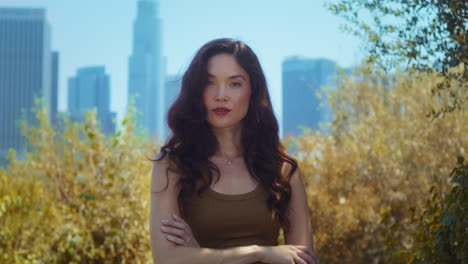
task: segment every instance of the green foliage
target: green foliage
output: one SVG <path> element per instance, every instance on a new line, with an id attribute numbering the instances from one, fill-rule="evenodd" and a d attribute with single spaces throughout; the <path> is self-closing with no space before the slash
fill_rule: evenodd
<path id="1" fill-rule="evenodd" d="M 399 72 L 393 77 L 370 74 L 364 66 L 359 74 L 342 77 L 343 83 L 329 96 L 335 117 L 328 136 L 308 129 L 298 137 L 285 139 L 286 145 L 297 145 L 297 152 L 292 154 L 299 160 L 306 187 L 316 252 L 323 264 L 387 263 L 390 257 L 394 263 L 426 263 L 430 256 L 437 256 L 436 260 L 442 260 L 444 254 L 456 261 L 465 258 L 466 239 L 460 239 L 466 232 L 466 165 L 460 166 L 452 173 L 452 183 L 439 175 L 448 175 L 452 169 L 453 157 L 459 156 L 466 157 L 468 148 L 468 111 L 456 111 L 444 117 L 427 118 L 426 114 L 430 109 L 446 104 L 447 98 L 434 96 L 431 92 L 437 84 L 438 75 L 434 73 L 422 74 Z M 23 130 L 30 143 L 30 151 L 23 160 L 17 160 L 12 150 L 10 157 L 11 164 L 5 169 L 0 169 L 0 263 L 151 263 L 148 223 L 149 217 L 149 188 L 151 164 L 146 158 L 151 155 L 157 144 L 144 140 L 136 134 L 133 114 L 128 115 L 122 123 L 122 129 L 114 135 L 104 137 L 97 127 L 95 113 L 90 113 L 84 124 L 73 124 L 65 120 L 60 133 L 48 123 L 46 110 L 39 108 L 37 112 L 37 125 L 30 127 L 24 122 Z M 424 213 L 417 214 L 414 208 L 422 208 Z M 424 224 L 418 221 L 424 217 Z"/>
<path id="2" fill-rule="evenodd" d="M 382 73 L 370 73 L 364 66 L 361 71 L 351 76 L 341 76 L 343 84 L 330 94 L 330 102 L 333 108 L 335 118 L 330 127 L 331 134 L 326 135 L 310 130 L 292 140 L 299 150 L 293 154 L 299 161 L 307 188 L 315 247 L 321 262 L 329 264 L 338 263 L 388 263 L 385 256 L 397 254 L 401 249 L 410 248 L 417 223 L 411 221 L 411 208 L 422 206 L 428 197 L 433 175 L 448 175 L 452 167 L 453 157 L 467 155 L 468 141 L 466 134 L 468 130 L 468 111 L 457 111 L 443 117 L 427 118 L 426 113 L 433 107 L 437 107 L 446 103 L 447 98 L 437 98 L 430 93 L 439 77 L 436 73 L 415 75 L 415 73 L 398 72 L 393 78 Z M 451 189 L 445 178 L 436 177 L 439 193 L 446 193 Z M 392 208 L 385 220 L 385 212 Z"/>
<path id="3" fill-rule="evenodd" d="M 38 107 L 36 110 L 38 125 L 31 128 L 23 122 L 23 130 L 30 143 L 30 150 L 25 160 L 17 160 L 12 156 L 10 165 L 0 172 L 0 263 L 151 263 L 148 226 L 149 202 L 149 178 L 152 163 L 147 160 L 156 145 L 147 142 L 135 135 L 132 111 L 122 122 L 122 130 L 106 139 L 97 127 L 96 116 L 93 112 L 89 113 L 84 124 L 73 124 L 65 119 L 62 133 L 58 133 L 49 123 L 45 109 Z"/>
<path id="4" fill-rule="evenodd" d="M 344 18 L 349 23 L 342 27 L 346 31 L 351 32 L 363 39 L 367 45 L 368 55 L 366 62 L 385 70 L 405 67 L 409 66 L 418 71 L 429 72 L 437 69 L 444 78 L 432 93 L 442 93 L 451 98 L 448 104 L 439 109 L 434 109 L 435 115 L 442 112 L 451 112 L 456 109 L 465 109 L 468 101 L 468 31 L 467 27 L 468 13 L 468 1 L 462 0 L 422 0 L 410 1 L 388 0 L 340 0 L 327 4 L 331 12 Z M 449 85 L 452 80 L 456 80 L 456 85 Z M 369 22 L 365 22 L 363 18 L 370 18 Z M 451 69 L 459 69 L 455 72 Z"/>
<path id="5" fill-rule="evenodd" d="M 435 182 L 431 187 L 430 192 L 431 198 L 427 200 L 422 209 L 421 214 L 416 207 L 411 208 L 413 214 L 411 219 L 412 224 L 416 225 L 416 230 L 413 235 L 413 244 L 410 248 L 400 249 L 391 233 L 387 232 L 382 233 L 386 239 L 388 247 L 391 248 L 392 254 L 388 254 L 388 258 L 391 263 L 429 263 L 427 264 L 445 263 L 464 264 L 468 262 L 468 165 L 464 163 L 464 158 L 459 156 L 457 165 L 450 174 L 451 190 L 445 194 L 440 194 L 437 190 L 438 186 Z M 387 226 L 391 208 L 384 215 L 383 224 Z M 392 227 L 393 231 L 401 227 L 395 223 Z"/>

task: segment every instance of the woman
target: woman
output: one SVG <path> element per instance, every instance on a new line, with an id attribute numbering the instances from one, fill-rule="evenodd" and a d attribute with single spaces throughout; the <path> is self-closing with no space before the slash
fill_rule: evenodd
<path id="1" fill-rule="evenodd" d="M 257 57 L 245 43 L 229 39 L 217 39 L 209 42 L 199 49 L 183 77 L 180 95 L 168 112 L 168 124 L 173 133 L 154 162 L 151 185 L 151 202 L 150 229 L 153 259 L 155 263 L 267 263 L 316 264 L 315 260 L 305 188 L 296 161 L 285 152 L 278 136 L 278 124 L 273 112 L 265 78 Z M 286 245 L 278 245 L 279 227 L 283 227 Z"/>

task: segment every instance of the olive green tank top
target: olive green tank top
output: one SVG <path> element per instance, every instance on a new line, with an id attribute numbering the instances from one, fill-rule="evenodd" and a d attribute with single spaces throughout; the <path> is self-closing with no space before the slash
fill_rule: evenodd
<path id="1" fill-rule="evenodd" d="M 195 193 L 186 203 L 185 209 L 187 221 L 194 235 L 201 247 L 221 249 L 225 248 L 241 246 L 253 245 L 274 246 L 278 245 L 278 238 L 280 225 L 278 220 L 273 218 L 267 207 L 266 201 L 268 197 L 268 192 L 258 183 L 256 188 L 248 193 L 233 195 L 224 194 L 217 192 L 210 188 L 205 190 L 200 197 Z"/>

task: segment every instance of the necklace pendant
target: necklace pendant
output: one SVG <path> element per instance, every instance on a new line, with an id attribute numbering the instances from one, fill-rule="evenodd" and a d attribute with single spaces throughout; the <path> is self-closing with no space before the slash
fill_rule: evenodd
<path id="1" fill-rule="evenodd" d="M 229 164 L 227 165 L 231 165 L 231 161 L 226 162 Z"/>

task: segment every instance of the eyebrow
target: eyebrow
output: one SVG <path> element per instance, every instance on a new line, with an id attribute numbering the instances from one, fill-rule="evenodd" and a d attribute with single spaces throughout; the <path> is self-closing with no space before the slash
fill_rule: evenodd
<path id="1" fill-rule="evenodd" d="M 239 74 L 235 74 L 237 75 L 233 75 L 227 78 L 229 79 L 233 79 L 240 78 L 244 80 L 245 82 L 246 80 L 246 79 L 243 75 Z M 208 72 L 209 77 L 215 77 L 215 76 L 209 73 Z"/>

